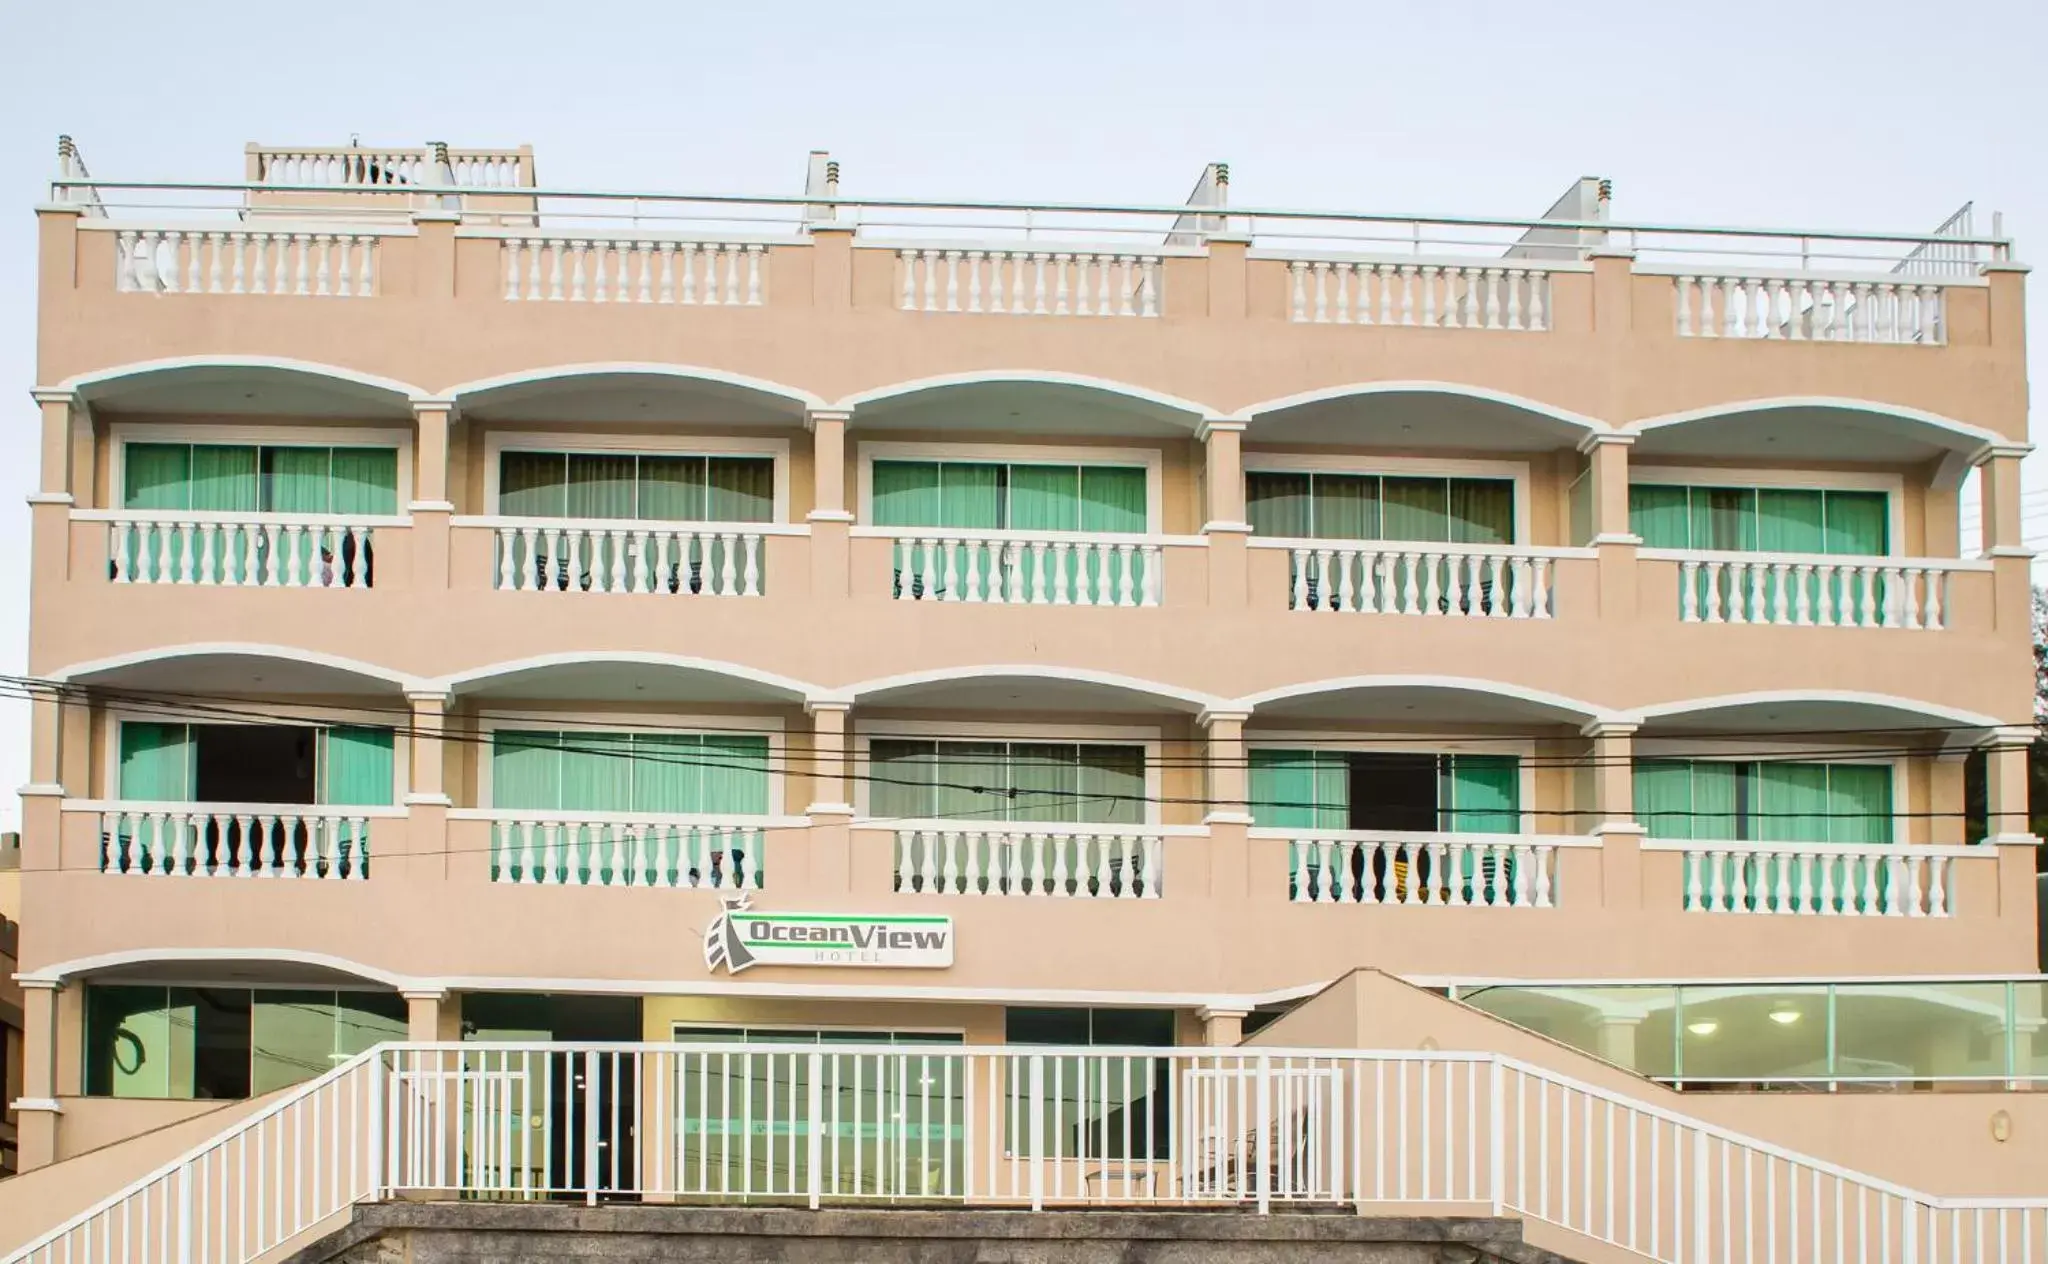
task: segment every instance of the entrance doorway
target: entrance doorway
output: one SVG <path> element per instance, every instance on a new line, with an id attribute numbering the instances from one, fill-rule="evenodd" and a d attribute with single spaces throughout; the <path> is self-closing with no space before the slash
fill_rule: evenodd
<path id="1" fill-rule="evenodd" d="M 555 1051 L 538 1060 L 521 1054 L 526 1100 L 544 1099 L 544 1111 L 523 1110 L 525 1127 L 542 1129 L 541 1143 L 527 1148 L 541 1170 L 516 1174 L 504 1187 L 590 1200 L 618 1200 L 636 1197 L 639 1186 L 637 1130 L 637 1055 L 617 1048 Z M 581 1042 L 621 1045 L 640 1043 L 642 1036 L 641 998 L 563 994 L 474 993 L 462 998 L 464 1041 Z"/>

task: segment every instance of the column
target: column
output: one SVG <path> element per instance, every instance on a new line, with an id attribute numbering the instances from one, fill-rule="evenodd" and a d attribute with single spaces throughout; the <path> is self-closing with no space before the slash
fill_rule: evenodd
<path id="1" fill-rule="evenodd" d="M 89 418 L 71 390 L 37 389 L 31 392 L 42 414 L 39 489 L 30 496 L 32 531 L 31 568 L 37 583 L 58 583 L 69 577 L 71 512 L 81 498 L 88 507 L 92 501 L 93 450 Z"/>
<path id="2" fill-rule="evenodd" d="M 2033 941 L 2038 933 L 2035 922 L 2038 891 L 2035 858 L 2040 839 L 2031 833 L 2029 755 L 2036 731 L 2031 725 L 1996 728 L 1985 743 L 1987 783 L 1987 844 L 1998 848 L 1998 914 Z"/>
<path id="3" fill-rule="evenodd" d="M 850 791 L 851 753 L 849 737 L 850 702 L 826 700 L 808 702 L 805 709 L 812 721 L 810 781 L 811 801 L 803 811 L 810 818 L 808 881 L 811 890 L 828 894 L 852 890 L 855 880 L 850 824 L 854 814 Z M 871 888 L 876 875 L 867 874 Z M 887 859 L 893 867 L 893 848 Z M 880 890 L 889 889 L 884 879 Z"/>
<path id="4" fill-rule="evenodd" d="M 68 792 L 62 778 L 66 768 L 62 750 L 66 734 L 65 713 L 68 708 L 55 688 L 38 687 L 31 690 L 30 779 L 18 792 L 22 797 L 22 866 L 29 871 L 52 871 L 62 867 L 62 803 Z M 83 782 L 85 767 L 75 763 L 70 769 L 82 779 L 76 789 L 83 798 L 89 789 Z M 76 710 L 78 733 L 84 732 L 84 712 Z"/>
<path id="5" fill-rule="evenodd" d="M 57 1129 L 62 1109 L 57 1100 L 56 1067 L 57 994 L 62 985 L 54 980 L 26 979 L 21 981 L 24 1037 L 23 1042 L 22 1095 L 13 1105 L 18 1114 L 18 1161 L 21 1172 L 48 1165 L 56 1160 Z"/>
<path id="6" fill-rule="evenodd" d="M 406 828 L 409 871 L 420 878 L 441 879 L 460 870 L 488 877 L 489 854 L 457 854 L 449 829 L 448 812 L 452 802 L 445 788 L 446 745 L 440 734 L 445 731 L 448 694 L 442 690 L 408 691 L 406 695 L 411 707 L 411 733 L 409 737 L 408 790 L 402 801 L 408 809 Z M 372 822 L 373 844 L 378 826 L 386 822 Z"/>
<path id="7" fill-rule="evenodd" d="M 1212 1047 L 1232 1047 L 1241 1044 L 1244 1038 L 1243 1024 L 1250 1011 L 1243 1008 L 1208 1006 L 1197 1010 L 1197 1016 L 1203 1025 L 1203 1044 Z"/>
<path id="8" fill-rule="evenodd" d="M 1600 1016 L 1596 1032 L 1596 1053 L 1602 1059 L 1624 1069 L 1634 1071 L 1639 1067 L 1637 1033 L 1644 1019 L 1641 1014 L 1609 1015 Z"/>
<path id="9" fill-rule="evenodd" d="M 807 412 L 805 424 L 813 439 L 813 505 L 806 517 L 811 537 L 811 577 L 813 597 L 825 598 L 845 597 L 850 592 L 850 528 L 856 517 L 849 509 L 846 491 L 846 429 L 851 414 L 845 410 L 814 409 Z"/>
<path id="10" fill-rule="evenodd" d="M 1598 556 L 1598 605 L 1604 617 L 1633 619 L 1636 612 L 1639 538 L 1633 533 L 1629 513 L 1629 450 L 1635 436 L 1602 432 L 1586 436 L 1577 447 L 1586 456 L 1585 486 L 1573 490 L 1575 516 L 1571 532 L 1572 543 L 1594 546 Z M 1579 512 L 1580 497 L 1584 497 L 1584 510 Z"/>
<path id="11" fill-rule="evenodd" d="M 1272 887 L 1284 899 L 1284 890 L 1276 883 L 1261 883 L 1252 872 L 1253 854 L 1248 831 L 1252 821 L 1248 808 L 1248 778 L 1243 728 L 1249 713 L 1241 711 L 1204 711 L 1198 718 L 1206 733 L 1205 789 L 1206 811 L 1203 824 L 1208 828 L 1211 866 L 1210 889 L 1213 897 L 1224 901 Z"/>
<path id="12" fill-rule="evenodd" d="M 449 400 L 415 400 L 414 410 L 417 432 L 413 473 L 413 496 L 405 508 L 412 520 L 412 582 L 421 588 L 435 589 L 449 586 L 451 573 L 451 545 L 450 520 L 454 511 L 448 479 L 453 405 Z M 492 570 L 488 561 L 468 560 L 475 563 L 476 575 L 487 587 Z"/>
<path id="13" fill-rule="evenodd" d="M 407 1042 L 412 1043 L 433 1043 L 460 1037 L 458 1032 L 451 1036 L 447 1034 L 443 1024 L 443 1003 L 447 997 L 447 990 L 438 988 L 408 989 L 401 991 L 407 1005 Z"/>
<path id="14" fill-rule="evenodd" d="M 1641 908 L 1643 901 L 1642 849 L 1643 828 L 1635 819 L 1633 800 L 1633 739 L 1637 724 L 1595 720 L 1580 730 L 1589 740 L 1590 765 L 1581 779 L 1582 818 L 1592 817 L 1591 832 L 1599 839 L 1602 901 L 1609 908 Z"/>
<path id="15" fill-rule="evenodd" d="M 1245 543 L 1252 529 L 1246 520 L 1241 445 L 1245 422 L 1212 418 L 1204 420 L 1197 433 L 1205 448 L 1204 494 L 1205 498 L 1203 532 L 1208 544 L 1210 605 L 1222 608 L 1240 608 L 1248 602 L 1250 589 L 1249 564 Z M 1285 577 L 1284 566 L 1277 572 Z"/>
<path id="16" fill-rule="evenodd" d="M 2024 444 L 1987 446 L 1975 459 L 1980 478 L 1981 545 L 1984 556 L 1991 560 L 1994 571 L 1994 621 L 2000 632 L 2011 637 L 2031 634 L 2032 592 L 2031 561 L 2034 553 L 2025 545 L 2022 506 L 2021 460 L 2029 448 Z"/>

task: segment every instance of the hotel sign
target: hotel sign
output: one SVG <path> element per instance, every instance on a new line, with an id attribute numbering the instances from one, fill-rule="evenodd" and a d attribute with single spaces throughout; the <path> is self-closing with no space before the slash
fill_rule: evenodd
<path id="1" fill-rule="evenodd" d="M 704 944 L 707 969 L 735 974 L 755 966 L 934 969 L 951 967 L 954 956 L 954 929 L 951 917 L 923 915 L 875 915 L 832 913 L 768 913 L 753 911 L 749 895 L 726 900 L 720 914 L 706 930 Z"/>

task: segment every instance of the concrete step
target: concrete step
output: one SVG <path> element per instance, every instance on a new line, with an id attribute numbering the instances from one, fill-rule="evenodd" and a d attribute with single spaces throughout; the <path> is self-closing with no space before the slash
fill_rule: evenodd
<path id="1" fill-rule="evenodd" d="M 289 1257 L 287 1264 L 560 1264 L 565 1261 L 683 1264 L 1495 1264 L 1575 1264 L 1567 1258 L 1525 1243 L 1517 1220 L 1473 1217 L 1366 1216 L 1292 1212 L 1262 1216 L 1246 1211 L 1167 1212 L 856 1209 L 748 1209 L 631 1205 L 589 1206 L 533 1203 L 393 1202 L 360 1206 L 348 1226 Z"/>

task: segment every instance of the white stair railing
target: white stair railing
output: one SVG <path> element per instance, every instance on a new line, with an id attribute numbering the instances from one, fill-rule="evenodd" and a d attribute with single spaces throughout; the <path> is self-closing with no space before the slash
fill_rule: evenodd
<path id="1" fill-rule="evenodd" d="M 809 1203 L 916 1200 L 1013 1207 L 1227 1206 L 1260 1212 L 1304 1204 L 1411 1215 L 1418 1204 L 1466 1215 L 1475 1205 L 1599 1243 L 1663 1264 L 1852 1259 L 1862 1264 L 1963 1264 L 2048 1258 L 2048 1199 L 1933 1197 L 1500 1054 L 1246 1047 L 1227 1048 L 467 1042 L 383 1046 L 333 1070 L 8 1255 L 0 1264 L 250 1264 L 365 1199 L 401 1192 L 447 1198 L 605 1198 Z"/>

